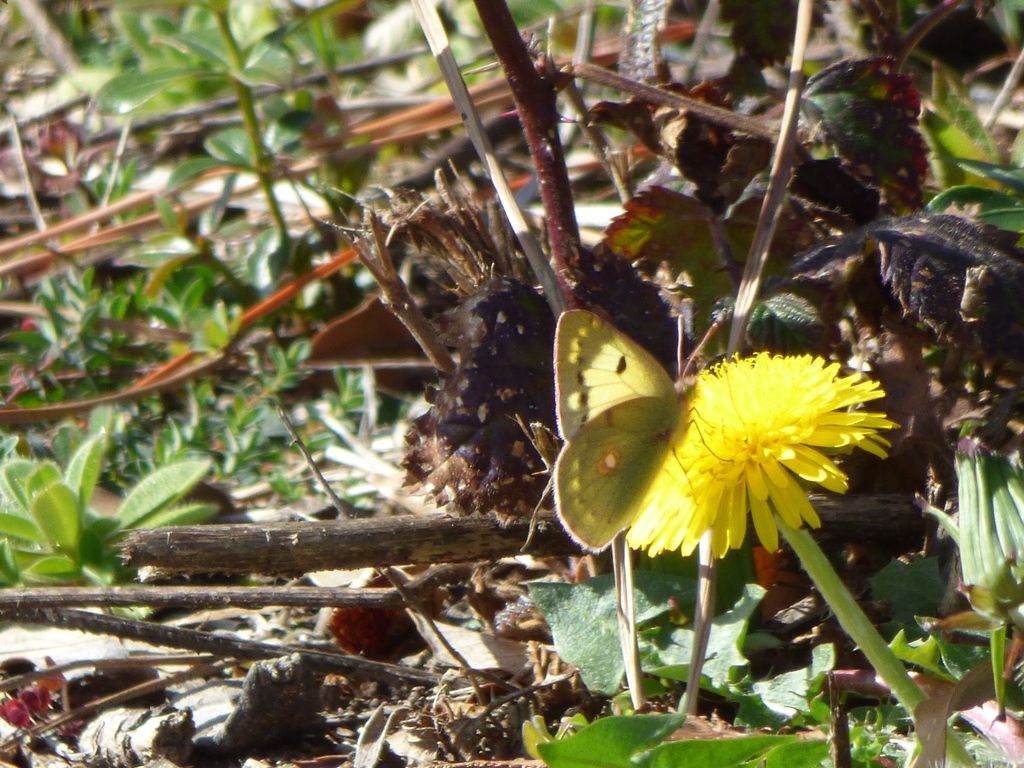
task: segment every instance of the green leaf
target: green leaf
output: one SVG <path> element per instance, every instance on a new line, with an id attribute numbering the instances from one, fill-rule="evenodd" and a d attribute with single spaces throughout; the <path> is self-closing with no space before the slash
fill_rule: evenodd
<path id="1" fill-rule="evenodd" d="M 831 642 L 813 647 L 811 664 L 807 667 L 778 674 L 753 684 L 753 696 L 745 696 L 741 699 L 740 710 L 736 723 L 750 727 L 780 727 L 796 715 L 809 713 L 812 698 L 820 691 L 824 675 L 833 668 L 835 661 L 835 651 Z"/>
<path id="2" fill-rule="evenodd" d="M 538 751 L 549 768 L 582 768 L 589 765 L 595 768 L 633 768 L 636 764 L 633 759 L 636 754 L 649 749 L 661 743 L 685 722 L 685 714 L 667 715 L 635 715 L 602 718 L 570 737 L 538 745 Z"/>
<path id="3" fill-rule="evenodd" d="M 908 564 L 896 559 L 891 561 L 873 577 L 868 579 L 875 598 L 889 603 L 894 621 L 901 625 L 914 625 L 916 615 L 934 615 L 945 592 L 945 582 L 938 570 L 938 558 L 927 558 L 914 561 Z"/>
<path id="4" fill-rule="evenodd" d="M 823 740 L 801 739 L 777 746 L 769 751 L 764 764 L 765 768 L 823 768 L 832 764 L 830 757 L 829 746 L 827 742 Z"/>
<path id="5" fill-rule="evenodd" d="M 954 162 L 960 167 L 977 175 L 997 182 L 1019 193 L 1024 194 L 1024 169 L 1003 165 L 963 158 L 955 158 Z"/>
<path id="6" fill-rule="evenodd" d="M 33 471 L 29 474 L 25 483 L 25 488 L 30 499 L 29 504 L 30 508 L 35 496 L 47 487 L 55 483 L 61 482 L 63 478 L 60 468 L 54 462 L 46 461 L 35 465 Z"/>
<path id="7" fill-rule="evenodd" d="M 106 448 L 106 433 L 101 433 L 83 442 L 72 456 L 65 473 L 65 483 L 77 496 L 83 508 L 88 504 L 91 498 L 99 477 Z"/>
<path id="8" fill-rule="evenodd" d="M 11 546 L 9 542 L 5 540 L 0 540 L 0 582 L 5 586 L 11 586 L 20 582 L 20 571 Z"/>
<path id="9" fill-rule="evenodd" d="M 48 539 L 31 519 L 14 514 L 0 513 L 0 537 L 9 537 L 34 542 L 38 544 L 46 544 Z"/>
<path id="10" fill-rule="evenodd" d="M 673 274 L 687 273 L 695 286 L 688 292 L 702 309 L 711 306 L 712 302 L 729 289 L 730 285 L 716 252 L 711 229 L 712 214 L 709 208 L 692 197 L 654 185 L 625 202 L 623 213 L 612 220 L 604 235 L 606 246 L 632 262 L 641 260 L 652 269 L 665 262 Z"/>
<path id="11" fill-rule="evenodd" d="M 26 486 L 28 478 L 37 466 L 35 462 L 24 459 L 13 459 L 4 463 L 0 471 L 0 495 L 5 503 L 15 511 L 20 512 L 27 516 L 30 514 L 30 502 Z"/>
<path id="12" fill-rule="evenodd" d="M 212 157 L 203 157 L 199 156 L 185 160 L 176 165 L 168 178 L 166 191 L 175 190 L 196 177 L 210 170 L 223 167 L 224 163 L 220 160 Z"/>
<path id="13" fill-rule="evenodd" d="M 88 527 L 82 534 L 80 545 L 80 555 L 81 573 L 88 581 L 101 585 L 111 585 L 130 577 L 130 571 L 122 565 L 118 550 L 95 530 Z"/>
<path id="14" fill-rule="evenodd" d="M 139 519 L 132 527 L 137 528 L 152 528 L 170 526 L 197 524 L 207 521 L 217 513 L 217 507 L 213 505 L 200 503 L 178 505 L 156 511 Z"/>
<path id="15" fill-rule="evenodd" d="M 953 678 L 959 681 L 971 670 L 987 658 L 989 651 L 988 647 L 983 645 L 977 645 L 961 642 L 951 642 L 943 638 L 941 634 L 935 636 L 939 647 L 944 667 Z"/>
<path id="16" fill-rule="evenodd" d="M 900 629 L 889 645 L 894 654 L 902 661 L 912 664 L 941 679 L 953 680 L 952 676 L 944 669 L 941 663 L 941 650 L 935 637 L 931 636 L 924 640 L 919 640 L 908 642 L 904 630 Z"/>
<path id="17" fill-rule="evenodd" d="M 279 285 L 279 278 L 288 264 L 290 253 L 287 243 L 283 241 L 278 230 L 268 229 L 257 235 L 247 256 L 245 265 L 248 281 L 259 289 L 265 291 L 269 290 Z"/>
<path id="18" fill-rule="evenodd" d="M 204 143 L 204 147 L 211 157 L 229 166 L 247 169 L 252 169 L 256 165 L 251 143 L 247 134 L 244 129 L 237 127 L 231 127 L 220 131 L 210 136 Z"/>
<path id="19" fill-rule="evenodd" d="M 284 47 L 265 41 L 260 41 L 254 45 L 247 58 L 240 79 L 245 83 L 251 86 L 269 83 L 285 85 L 293 78 L 294 62 L 292 58 Z"/>
<path id="20" fill-rule="evenodd" d="M 973 185 L 960 185 L 944 190 L 933 198 L 927 205 L 926 210 L 933 213 L 943 213 L 951 208 L 966 212 L 987 224 L 1006 230 L 1020 232 L 1024 231 L 1024 200 L 1001 191 Z"/>
<path id="21" fill-rule="evenodd" d="M 184 52 L 192 54 L 204 64 L 212 64 L 214 69 L 227 73 L 230 69 L 230 63 L 227 57 L 224 44 L 217 30 L 211 28 L 192 32 L 179 32 L 161 41 L 167 43 Z"/>
<path id="22" fill-rule="evenodd" d="M 828 139 L 846 162 L 849 171 L 885 189 L 890 203 L 912 210 L 921 206 L 921 181 L 928 168 L 926 145 L 917 129 L 920 98 L 909 75 L 895 71 L 891 59 L 877 57 L 857 60 L 844 60 L 827 67 L 809 79 L 805 93 L 805 106 L 820 122 Z"/>
<path id="23" fill-rule="evenodd" d="M 102 86 L 96 96 L 97 103 L 102 111 L 115 114 L 126 114 L 136 109 L 171 87 L 195 77 L 195 71 L 190 68 L 170 68 L 141 73 L 133 73 L 115 77 Z"/>
<path id="24" fill-rule="evenodd" d="M 735 768 L 764 765 L 772 751 L 797 743 L 797 736 L 779 736 L 765 735 L 732 739 L 676 741 L 664 744 L 654 749 L 640 764 L 645 768 L 679 768 L 683 766 L 713 766 L 717 768 Z M 790 764 L 788 768 L 812 765 L 818 767 L 820 760 L 812 763 L 805 762 Z M 827 756 L 827 744 L 823 741 L 814 742 L 819 750 L 823 748 L 822 756 Z"/>
<path id="25" fill-rule="evenodd" d="M 179 266 L 200 253 L 199 249 L 192 239 L 170 232 L 163 232 L 153 236 L 143 243 L 127 250 L 121 258 L 122 263 L 137 265 L 148 268 L 156 268 L 168 265 Z M 150 285 L 155 281 L 151 278 Z"/>
<path id="26" fill-rule="evenodd" d="M 784 354 L 807 353 L 816 348 L 823 334 L 823 327 L 816 308 L 804 298 L 789 292 L 775 295 L 755 304 L 748 323 L 747 334 L 754 348 Z"/>
<path id="27" fill-rule="evenodd" d="M 561 658 L 579 668 L 584 682 L 590 690 L 614 695 L 619 689 L 624 671 L 619 644 L 612 576 L 605 575 L 577 584 L 539 582 L 529 585 L 530 595 L 551 628 L 556 647 Z M 638 570 L 634 575 L 636 590 L 636 613 L 638 622 L 648 621 L 668 611 L 669 600 L 685 605 L 694 603 L 695 587 L 693 581 L 682 581 L 677 576 Z"/>
<path id="28" fill-rule="evenodd" d="M 755 584 L 748 584 L 739 600 L 733 608 L 713 620 L 703 672 L 711 681 L 713 687 L 721 691 L 726 689 L 732 677 L 732 670 L 747 665 L 747 660 L 742 651 L 749 620 L 765 593 L 763 588 Z M 693 648 L 694 630 L 690 628 L 678 627 L 652 640 L 658 647 L 657 655 L 662 665 L 649 670 L 655 675 L 681 681 L 686 679 Z"/>
<path id="29" fill-rule="evenodd" d="M 210 460 L 185 460 L 160 468 L 141 480 L 124 500 L 116 516 L 124 528 L 133 527 L 141 520 L 167 505 L 172 504 L 183 496 L 208 473 L 211 465 Z"/>
<path id="30" fill-rule="evenodd" d="M 80 573 L 76 563 L 69 557 L 62 555 L 52 555 L 39 558 L 26 567 L 21 568 L 21 579 L 27 583 L 66 583 L 79 581 Z"/>
<path id="31" fill-rule="evenodd" d="M 40 529 L 54 546 L 62 550 L 69 555 L 76 555 L 81 531 L 81 514 L 77 496 L 66 484 L 58 482 L 52 484 L 33 497 L 31 512 Z"/>
<path id="32" fill-rule="evenodd" d="M 931 163 L 940 187 L 945 188 L 963 183 L 968 180 L 962 170 L 956 163 L 957 158 L 991 162 L 998 162 L 1000 155 L 998 148 L 978 117 L 975 105 L 965 92 L 959 81 L 945 69 L 937 71 L 932 79 L 932 96 L 930 103 L 922 118 L 922 130 L 932 150 Z"/>

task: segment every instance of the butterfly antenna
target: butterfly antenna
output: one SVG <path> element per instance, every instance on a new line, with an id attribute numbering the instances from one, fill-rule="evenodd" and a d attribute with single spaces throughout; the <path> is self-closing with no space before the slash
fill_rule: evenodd
<path id="1" fill-rule="evenodd" d="M 684 365 L 681 361 L 683 341 L 684 336 L 680 335 L 679 354 L 681 360 L 677 360 L 677 370 L 682 370 L 677 383 L 677 388 L 680 388 L 695 366 L 698 358 L 710 340 L 721 327 L 721 322 L 716 319 L 702 337 L 700 341 L 686 359 Z"/>

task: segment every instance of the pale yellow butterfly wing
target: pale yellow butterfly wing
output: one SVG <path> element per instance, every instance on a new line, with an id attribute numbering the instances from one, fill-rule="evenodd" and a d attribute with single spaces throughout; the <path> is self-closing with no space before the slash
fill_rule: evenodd
<path id="1" fill-rule="evenodd" d="M 677 398 L 672 381 L 664 369 L 649 352 L 597 315 L 584 310 L 570 310 L 561 315 L 556 332 L 555 357 L 557 411 L 559 429 L 563 439 L 572 440 L 581 427 L 597 415 L 615 406 L 637 398 L 647 397 L 675 403 Z"/>
<path id="2" fill-rule="evenodd" d="M 634 397 L 604 410 L 585 423 L 563 449 L 555 465 L 554 478 L 556 509 L 563 524 L 576 541 L 589 549 L 600 550 L 609 544 L 613 537 L 629 525 L 651 498 L 664 498 L 680 481 L 679 467 L 669 443 L 682 418 L 681 407 L 673 391 L 669 397 Z"/>

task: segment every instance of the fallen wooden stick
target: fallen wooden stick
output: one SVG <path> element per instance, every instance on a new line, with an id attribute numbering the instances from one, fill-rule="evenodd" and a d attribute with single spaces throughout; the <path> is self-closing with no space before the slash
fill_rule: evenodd
<path id="1" fill-rule="evenodd" d="M 357 520 L 192 526 L 138 530 L 128 533 L 122 544 L 123 557 L 129 567 L 151 567 L 159 573 L 235 573 L 277 575 L 297 575 L 316 570 L 482 561 L 523 554 L 558 556 L 581 553 L 551 514 L 539 515 L 529 546 L 525 549 L 531 521 L 521 519 L 505 526 L 490 518 L 475 517 L 405 516 Z M 839 496 L 811 495 L 811 500 L 823 522 L 823 536 L 867 542 L 891 543 L 922 533 L 925 524 L 910 495 L 887 494 Z"/>

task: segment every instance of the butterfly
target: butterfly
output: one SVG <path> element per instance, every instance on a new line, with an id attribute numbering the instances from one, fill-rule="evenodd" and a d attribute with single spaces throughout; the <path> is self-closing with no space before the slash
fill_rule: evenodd
<path id="1" fill-rule="evenodd" d="M 571 310 L 561 314 L 556 331 L 555 370 L 558 427 L 565 444 L 554 466 L 555 507 L 565 528 L 579 544 L 596 551 L 604 548 L 650 504 L 667 504 L 686 477 L 671 448 L 686 430 L 685 408 L 668 373 L 649 352 L 599 316 L 584 310 Z"/>

